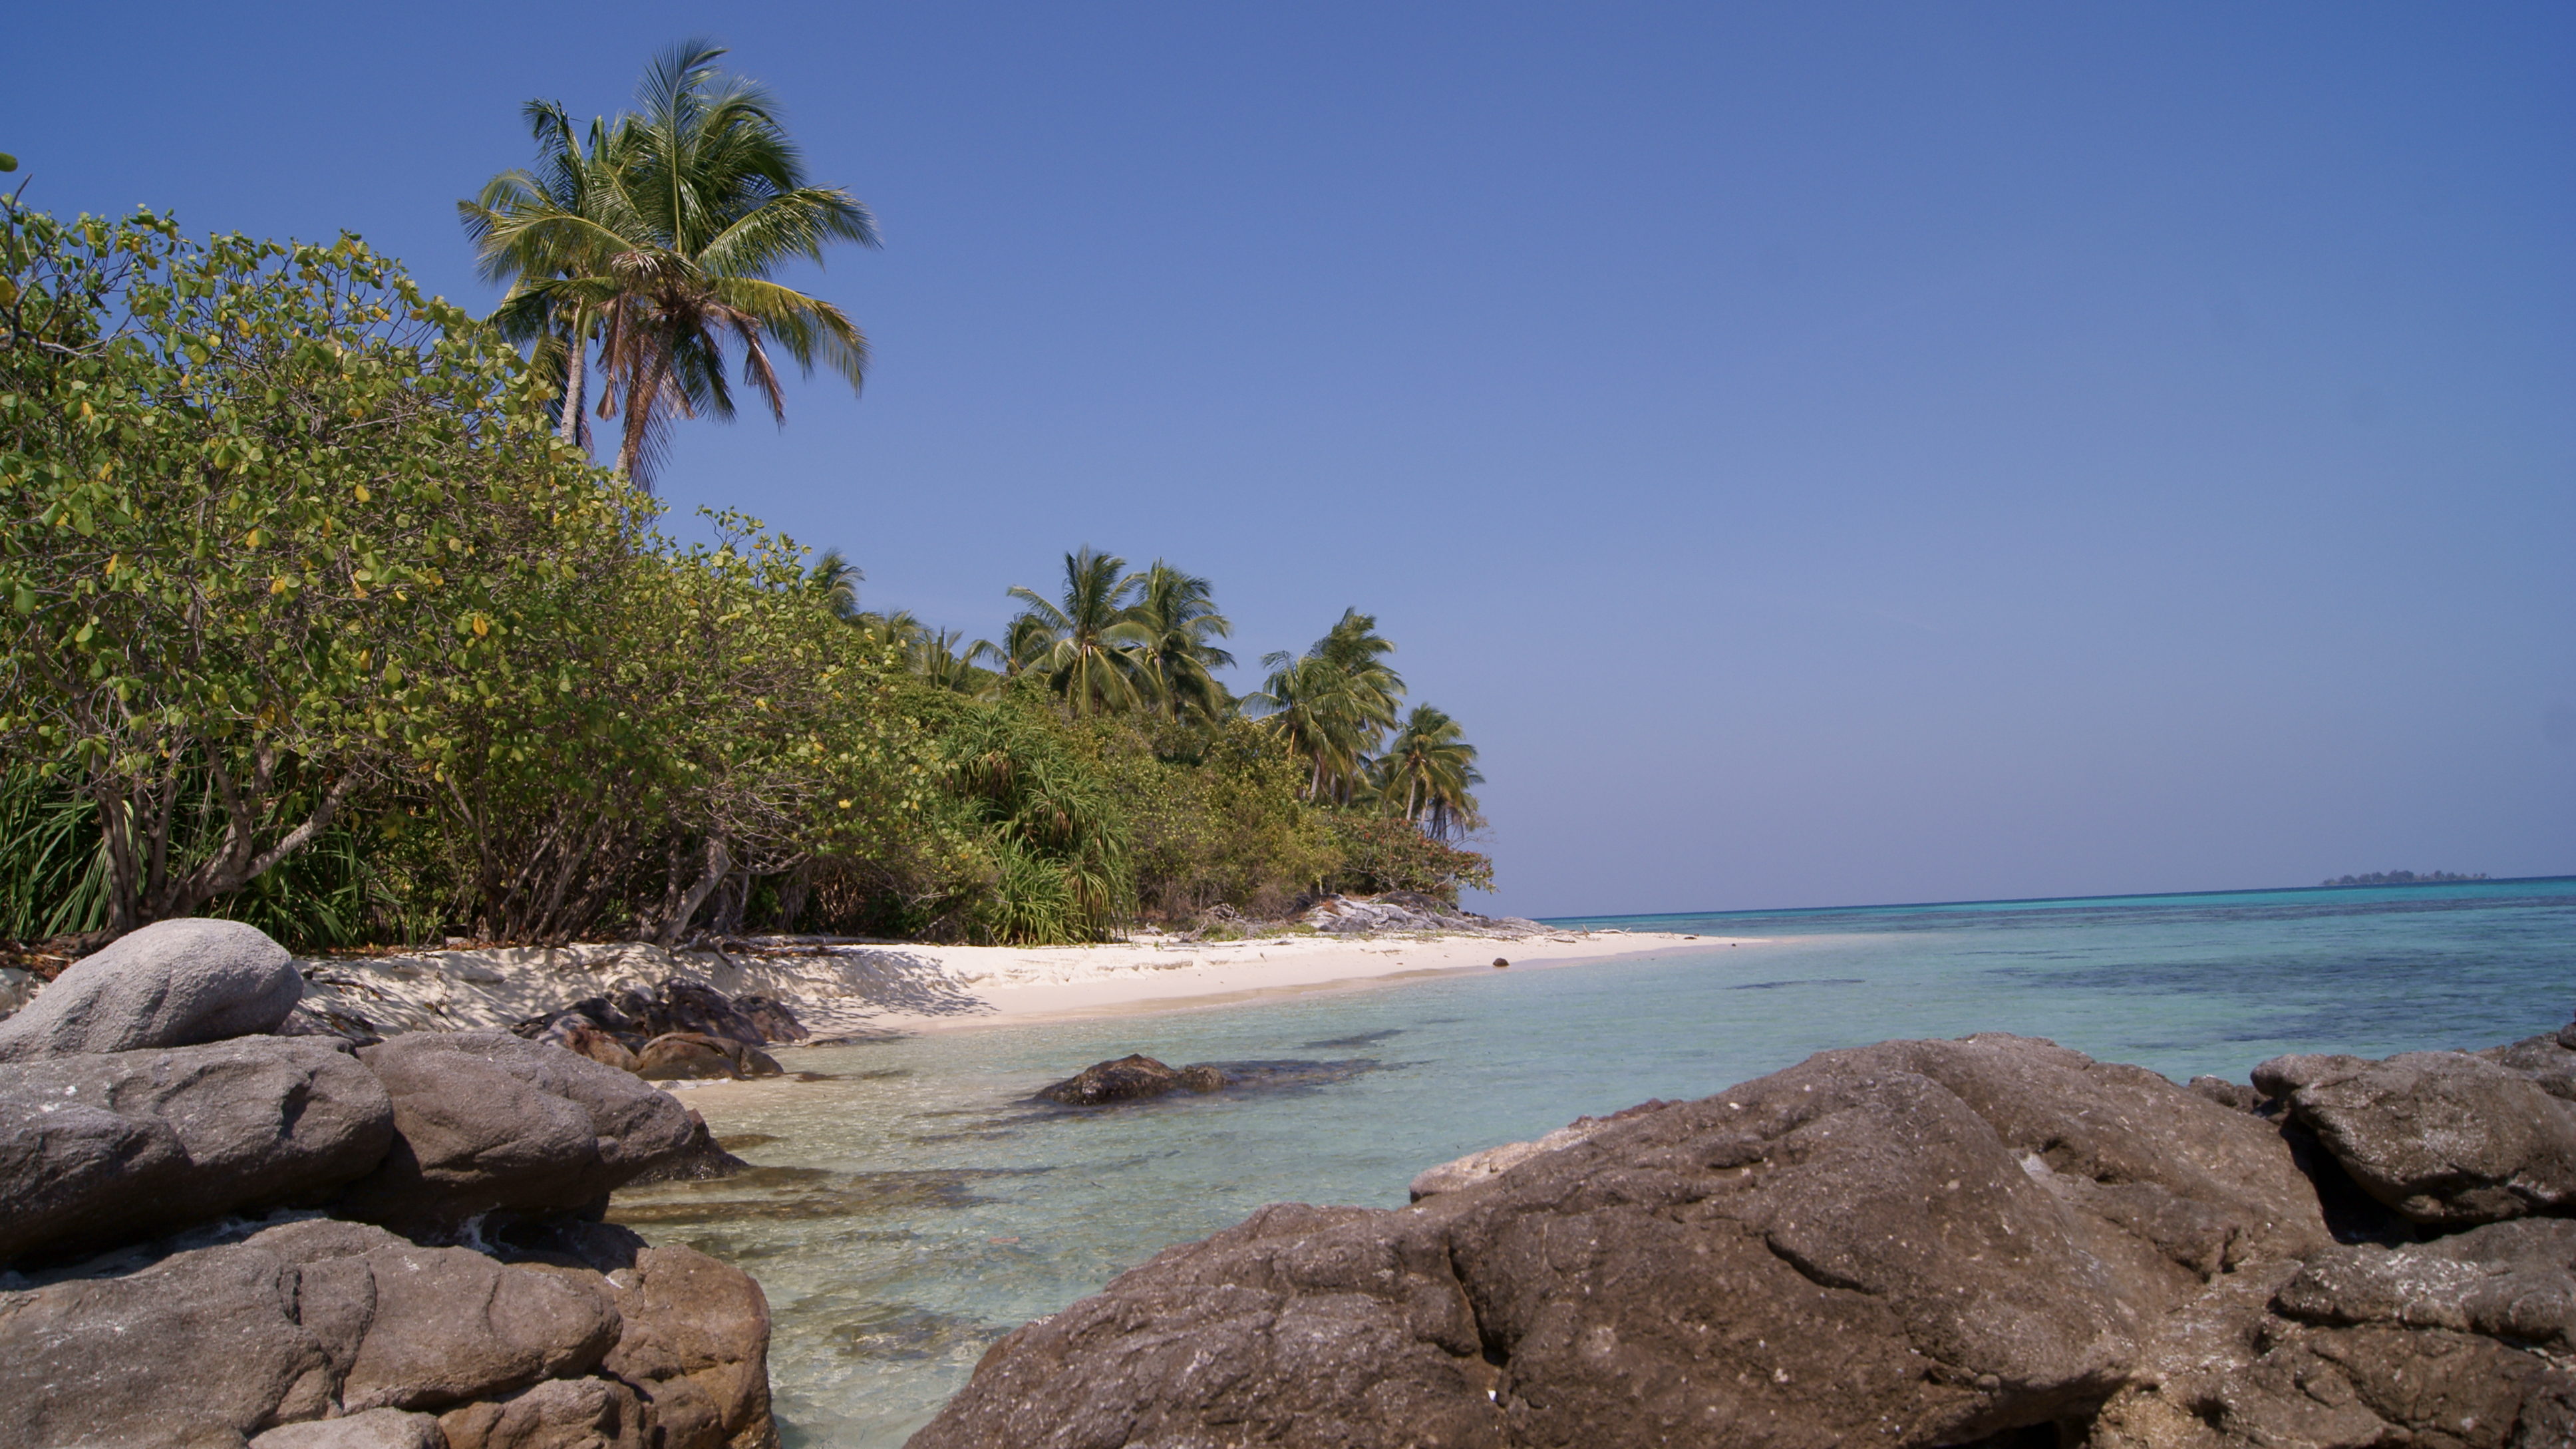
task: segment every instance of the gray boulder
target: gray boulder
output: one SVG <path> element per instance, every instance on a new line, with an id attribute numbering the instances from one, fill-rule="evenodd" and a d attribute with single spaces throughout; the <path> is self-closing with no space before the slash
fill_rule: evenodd
<path id="1" fill-rule="evenodd" d="M 545 1379 L 586 1374 L 615 1344 L 623 1327 L 605 1282 L 594 1275 L 512 1267 L 463 1249 L 421 1247 L 365 1225 L 315 1220 L 272 1227 L 236 1244 L 184 1252 L 137 1271 L 107 1278 L 75 1278 L 0 1297 L 0 1416 L 0 1449 L 101 1445 L 151 1449 L 241 1444 L 248 1435 L 282 1425 L 381 1408 L 418 1411 L 511 1394 Z"/>
<path id="2" fill-rule="evenodd" d="M 452 1449 L 434 1416 L 391 1409 L 376 1409 L 341 1418 L 309 1421 L 282 1426 L 251 1437 L 248 1449 Z"/>
<path id="3" fill-rule="evenodd" d="M 2135 1069 L 2106 1065 L 2039 1040 L 1988 1036 L 1832 1052 L 1715 1097 L 1638 1114 L 1397 1212 L 1277 1206 L 1210 1240 L 1169 1250 L 1085 1302 L 1014 1332 L 988 1353 L 965 1390 L 913 1441 L 915 1449 L 1067 1444 L 1627 1445 L 1937 1445 L 2082 1417 L 2120 1389 L 2163 1318 L 2202 1295 L 2329 1242 L 2316 1198 L 2276 1126 Z"/>
<path id="4" fill-rule="evenodd" d="M 690 1146 L 693 1124 L 675 1098 L 621 1071 L 551 1045 L 525 1041 L 505 1031 L 404 1034 L 358 1053 L 391 1094 L 396 1137 L 380 1168 L 351 1186 L 334 1210 L 418 1236 L 456 1235 L 471 1219 L 496 1210 L 543 1213 L 595 1208 L 612 1190 Z"/>
<path id="5" fill-rule="evenodd" d="M 52 1057 L 0 1067 L 0 1262 L 99 1248 L 230 1214 L 317 1203 L 381 1163 L 394 1137 L 393 1105 L 376 1078 L 342 1049 L 311 1039 L 249 1038 L 169 1049 Z"/>
<path id="6" fill-rule="evenodd" d="M 2375 1198 L 2417 1223 L 2463 1226 L 2576 1207 L 2576 1105 L 2552 1095 L 2526 1073 L 2463 1052 L 2406 1053 L 2381 1062 L 2341 1055 L 2291 1055 L 2257 1066 L 2253 1081 L 2269 1097 L 2286 1102 L 2294 1119 L 2311 1130 L 2356 1183 Z"/>
<path id="7" fill-rule="evenodd" d="M 286 950 L 254 927 L 230 921 L 193 918 L 160 922 L 138 929 L 68 968 L 30 1003 L 0 1023 L 0 1061 L 19 1061 L 75 1053 L 106 1053 L 195 1044 L 274 1031 L 296 1005 L 304 986 Z"/>

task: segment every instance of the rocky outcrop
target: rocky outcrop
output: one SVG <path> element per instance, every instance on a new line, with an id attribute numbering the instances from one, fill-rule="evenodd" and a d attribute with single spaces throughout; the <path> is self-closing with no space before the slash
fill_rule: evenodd
<path id="1" fill-rule="evenodd" d="M 2315 1195 L 2275 1126 L 2154 1077 L 2024 1038 L 1981 1037 L 1832 1052 L 1717 1097 L 1648 1111 L 1401 1211 L 1276 1208 L 1217 1238 L 1167 1252 L 1084 1303 L 1003 1339 L 962 1394 L 913 1442 L 922 1449 L 979 1446 L 1095 1442 L 1524 1445 L 1950 1443 L 2087 1414 L 2117 1392 L 2162 1319 L 2236 1265 L 2329 1244 Z"/>
<path id="2" fill-rule="evenodd" d="M 394 1139 L 394 1107 L 379 1080 L 344 1051 L 313 1041 L 248 1036 L 232 1041 L 169 1049 L 50 1057 L 0 1070 L 0 1263 L 106 1246 L 233 1213 L 315 1204 L 376 1167 Z"/>
<path id="3" fill-rule="evenodd" d="M 1524 918 L 1491 918 L 1463 911 L 1453 903 L 1420 893 L 1394 890 L 1377 896 L 1327 896 L 1302 912 L 1298 920 L 1315 930 L 1330 934 L 1359 934 L 1381 932 L 1432 932 L 1441 934 L 1486 936 L 1498 939 L 1519 939 L 1544 933 L 1549 929 Z"/>
<path id="4" fill-rule="evenodd" d="M 626 1071 L 503 1032 L 409 1035 L 354 1050 L 350 1023 L 274 1001 L 266 957 L 226 929 L 229 953 L 162 950 L 205 933 L 164 932 L 157 947 L 80 962 L 23 1014 L 32 1055 L 0 1066 L 0 1261 L 38 1276 L 0 1279 L 0 1448 L 81 1444 L 376 1449 L 761 1449 L 777 1442 L 766 1395 L 767 1311 L 756 1284 L 737 1270 L 683 1249 L 652 1250 L 628 1232 L 585 1222 L 613 1187 L 650 1169 L 720 1153 L 694 1114 Z M 83 1044 L 231 1032 L 212 1042 L 93 1052 Z M 112 1255 L 72 1266 L 67 1255 L 97 1248 Z"/>
<path id="5" fill-rule="evenodd" d="M 1097 1063 L 1069 1078 L 1040 1089 L 1034 1098 L 1063 1105 L 1087 1107 L 1158 1097 L 1177 1091 L 1210 1092 L 1228 1086 L 1228 1075 L 1214 1066 L 1198 1064 L 1176 1069 L 1141 1054 L 1132 1054 L 1124 1058 Z"/>
<path id="6" fill-rule="evenodd" d="M 691 1135 L 688 1114 L 674 1099 L 626 1073 L 504 1032 L 405 1035 L 359 1053 L 391 1094 L 396 1136 L 381 1166 L 350 1188 L 337 1210 L 421 1236 L 452 1237 L 470 1220 L 497 1209 L 519 1212 L 586 1211 L 603 1201 L 609 1192 L 687 1145 Z"/>
<path id="7" fill-rule="evenodd" d="M 287 952 L 258 929 L 235 922 L 194 918 L 160 922 L 135 931 L 68 968 L 28 1004 L 0 1023 L 0 1063 L 77 1053 L 106 1053 L 195 1044 L 273 1031 L 293 1009 L 304 988 Z"/>
<path id="8" fill-rule="evenodd" d="M 2311 1130 L 2355 1181 L 2375 1198 L 2417 1223 L 2465 1226 L 2576 1206 L 2576 1105 L 2554 1096 L 2522 1072 L 2463 1052 L 2409 1053 L 2378 1062 L 2347 1056 L 2286 1056 L 2257 1066 L 2254 1085 L 2268 1097 L 2285 1101 L 2294 1120 Z"/>

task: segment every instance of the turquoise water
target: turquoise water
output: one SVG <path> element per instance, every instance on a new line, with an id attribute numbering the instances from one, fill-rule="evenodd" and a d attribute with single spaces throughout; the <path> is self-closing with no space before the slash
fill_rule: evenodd
<path id="1" fill-rule="evenodd" d="M 1619 918 L 1576 923 L 1765 938 L 1762 943 L 1542 970 L 1480 971 L 1253 1004 L 797 1051 L 786 1064 L 830 1079 L 725 1089 L 699 1100 L 714 1127 L 762 1170 L 727 1182 L 620 1194 L 618 1216 L 657 1240 L 685 1242 L 740 1264 L 762 1280 L 777 1315 L 772 1367 L 789 1446 L 896 1446 L 956 1390 L 992 1337 L 1081 1297 L 1163 1247 L 1204 1236 L 1275 1200 L 1398 1205 L 1420 1167 L 1648 1098 L 1702 1096 L 1825 1049 L 1899 1037 L 2014 1030 L 2182 1077 L 2206 1071 L 2242 1080 L 2254 1062 L 2292 1049 L 2366 1053 L 2491 1045 L 2564 1025 L 2576 1003 L 2576 878 L 2474 884 Z M 1029 1107 L 1033 1088 L 1130 1050 L 1181 1062 L 1267 1063 L 1267 1087 L 1083 1113 Z"/>

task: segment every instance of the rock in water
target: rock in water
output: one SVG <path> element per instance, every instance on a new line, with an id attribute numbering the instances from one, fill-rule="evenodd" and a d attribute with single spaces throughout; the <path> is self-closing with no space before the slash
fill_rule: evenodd
<path id="1" fill-rule="evenodd" d="M 2576 1105 L 2553 1096 L 2529 1076 L 2489 1060 L 2459 1052 L 2406 1053 L 2380 1062 L 2343 1055 L 2293 1055 L 2266 1061 L 2253 1071 L 2256 1088 L 2287 1105 L 2363 1189 L 2418 1223 L 2463 1226 L 2576 1207 Z"/>
<path id="2" fill-rule="evenodd" d="M 19 1061 L 75 1053 L 104 1053 L 190 1045 L 274 1031 L 298 1002 L 304 985 L 285 949 L 255 928 L 231 921 L 193 918 L 161 922 L 138 929 L 70 967 L 25 1007 L 0 1022 L 0 1061 Z"/>
<path id="3" fill-rule="evenodd" d="M 672 1032 L 648 1042 L 636 1056 L 633 1072 L 650 1080 L 705 1079 L 745 1079 L 783 1074 L 777 1062 L 753 1045 L 736 1039 L 716 1037 L 696 1032 Z"/>
<path id="4" fill-rule="evenodd" d="M 761 1033 L 767 1043 L 793 1043 L 810 1039 L 811 1033 L 800 1021 L 786 1003 L 764 995 L 746 995 L 736 998 L 734 1004 Z"/>
<path id="5" fill-rule="evenodd" d="M 698 1112 L 691 1108 L 688 1113 L 692 1126 L 692 1137 L 686 1148 L 656 1164 L 630 1181 L 629 1186 L 676 1181 L 703 1181 L 719 1179 L 748 1169 L 750 1164 L 727 1151 L 717 1142 Z"/>
<path id="6" fill-rule="evenodd" d="M 625 1182 L 686 1147 L 692 1134 L 688 1113 L 675 1099 L 626 1073 L 553 1047 L 496 1032 L 407 1034 L 359 1053 L 391 1094 L 397 1138 L 381 1167 L 352 1186 L 335 1211 L 418 1235 L 453 1236 L 472 1218 L 489 1211 L 545 1212 L 588 1209 Z"/>
<path id="7" fill-rule="evenodd" d="M 0 1068 L 0 1264 L 39 1250 L 53 1253 L 100 1248 L 237 1212 L 315 1203 L 379 1165 L 394 1138 L 394 1107 L 379 1080 L 342 1049 L 311 1039 L 249 1037 L 165 1050 L 60 1056 Z"/>
<path id="8" fill-rule="evenodd" d="M 1229 1080 L 1221 1070 L 1204 1064 L 1175 1069 L 1140 1053 L 1094 1064 L 1073 1077 L 1041 1089 L 1034 1095 L 1039 1099 L 1071 1106 L 1097 1106 L 1114 1102 L 1158 1097 L 1180 1089 L 1206 1093 L 1224 1088 Z"/>
<path id="9" fill-rule="evenodd" d="M 2228 1267 L 2319 1251 L 2330 1242 L 2315 1196 L 2276 1126 L 2135 1069 L 2099 1063 L 2039 1040 L 1983 1036 L 1831 1052 L 1716 1097 L 1651 1111 L 1402 1211 L 1276 1206 L 1205 1242 L 1170 1249 L 1089 1299 L 1005 1337 L 911 1449 L 1015 1449 L 1037 1445 L 1247 1443 L 1430 1446 L 1939 1445 L 2082 1417 L 2120 1389 L 2163 1316 L 2231 1278 Z"/>

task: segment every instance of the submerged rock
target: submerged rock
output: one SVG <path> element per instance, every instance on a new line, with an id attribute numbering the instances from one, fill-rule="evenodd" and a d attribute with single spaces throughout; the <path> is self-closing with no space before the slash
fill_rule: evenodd
<path id="1" fill-rule="evenodd" d="M 0 1022 L 0 1061 L 22 1061 L 69 1054 L 118 1052 L 197 1044 L 274 1031 L 296 1005 L 304 986 L 286 950 L 254 927 L 231 921 L 192 918 L 159 922 L 134 931 L 68 968 L 29 1003 Z"/>
<path id="2" fill-rule="evenodd" d="M 1038 1090 L 1036 1099 L 1072 1106 L 1091 1106 L 1157 1097 L 1176 1091 L 1212 1092 L 1230 1084 L 1223 1070 L 1204 1064 L 1175 1069 L 1140 1053 L 1094 1064 L 1073 1077 Z"/>

